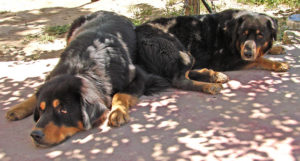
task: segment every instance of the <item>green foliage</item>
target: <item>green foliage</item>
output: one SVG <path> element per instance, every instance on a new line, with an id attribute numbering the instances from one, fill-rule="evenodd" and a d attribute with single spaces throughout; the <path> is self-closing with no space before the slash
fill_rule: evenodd
<path id="1" fill-rule="evenodd" d="M 238 0 L 238 2 L 246 3 L 259 4 L 266 4 L 270 6 L 275 6 L 281 4 L 286 4 L 292 7 L 299 8 L 300 6 L 300 1 L 298 0 Z"/>
<path id="2" fill-rule="evenodd" d="M 10 11 L 0 11 L 0 14 L 3 14 L 10 13 Z"/>
<path id="3" fill-rule="evenodd" d="M 284 31 L 288 29 L 287 25 L 286 21 L 287 23 L 287 18 L 283 18 L 285 17 L 278 19 L 278 28 L 277 37 L 277 41 L 282 41 L 283 39 Z"/>
<path id="4" fill-rule="evenodd" d="M 148 4 L 144 3 L 133 5 L 129 7 L 129 11 L 133 13 L 134 14 L 134 18 L 130 20 L 136 25 L 139 25 L 147 21 L 154 19 L 158 17 L 169 17 L 183 15 L 183 7 L 176 7 L 177 3 L 178 4 L 183 2 L 180 0 L 168 0 L 164 9 L 159 9 L 152 6 Z"/>
<path id="5" fill-rule="evenodd" d="M 70 26 L 69 24 L 65 25 L 59 26 L 61 25 L 55 26 L 49 26 L 44 28 L 44 33 L 46 33 L 50 35 L 61 35 L 65 33 L 69 30 Z"/>
<path id="6" fill-rule="evenodd" d="M 36 40 L 43 43 L 53 42 L 56 38 L 56 36 L 50 35 L 47 33 L 43 34 L 37 33 L 39 34 L 32 34 L 26 35 L 23 41 L 23 44 L 26 44 L 33 40 Z"/>

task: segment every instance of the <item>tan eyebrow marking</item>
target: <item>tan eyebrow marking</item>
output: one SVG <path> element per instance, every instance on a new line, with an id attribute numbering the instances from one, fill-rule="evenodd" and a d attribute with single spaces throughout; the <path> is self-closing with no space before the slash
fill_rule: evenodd
<path id="1" fill-rule="evenodd" d="M 54 99 L 52 103 L 52 104 L 55 109 L 58 105 L 59 107 L 60 101 L 58 99 Z"/>
<path id="2" fill-rule="evenodd" d="M 45 110 L 46 106 L 46 102 L 44 101 L 43 100 L 40 104 L 40 108 L 41 110 Z"/>

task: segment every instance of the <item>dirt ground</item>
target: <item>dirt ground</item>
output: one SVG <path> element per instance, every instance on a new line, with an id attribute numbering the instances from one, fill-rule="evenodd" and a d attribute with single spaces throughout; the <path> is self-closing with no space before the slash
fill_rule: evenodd
<path id="1" fill-rule="evenodd" d="M 60 1 L 56 0 L 8 0 L 10 1 L 2 0 L 0 3 L 0 61 L 24 60 L 27 61 L 32 60 L 58 57 L 61 51 L 65 46 L 65 42 L 64 35 L 57 36 L 51 41 L 42 41 L 35 37 L 43 35 L 43 29 L 50 26 L 54 26 L 70 24 L 77 17 L 99 10 L 104 10 L 113 11 L 131 18 L 136 19 L 132 5 L 137 9 L 141 9 L 142 5 L 157 11 L 155 14 L 152 10 L 152 15 L 161 15 L 162 9 L 166 8 L 167 0 L 102 0 L 92 3 L 88 0 L 64 0 Z M 229 1 L 223 0 L 214 1 L 219 11 L 228 8 L 234 8 L 247 9 L 251 8 L 252 11 L 264 12 L 272 15 L 281 10 L 287 11 L 287 7 L 277 6 L 276 9 L 271 9 L 262 5 L 260 6 L 256 6 L 242 5 L 237 3 L 233 0 Z M 175 1 L 177 6 L 182 6 L 183 2 L 179 0 Z"/>
<path id="2" fill-rule="evenodd" d="M 87 0 L 65 0 L 61 1 L 47 0 L 22 0 L 24 1 L 16 0 L 11 0 L 9 1 L 0 1 L 0 61 L 23 60 L 27 57 L 30 59 L 33 54 L 40 54 L 38 58 L 46 58 L 57 57 L 62 49 L 65 47 L 64 35 L 57 37 L 53 42 L 41 42 L 35 39 L 28 39 L 28 36 L 42 34 L 43 29 L 47 26 L 53 26 L 70 24 L 74 19 L 82 15 L 88 14 L 95 11 L 104 10 L 113 11 L 131 18 L 134 14 L 130 12 L 130 6 L 137 4 L 148 4 L 147 0 L 103 0 L 93 3 Z M 161 8 L 165 6 L 165 1 L 157 0 L 152 0 L 151 5 L 156 8 Z"/>

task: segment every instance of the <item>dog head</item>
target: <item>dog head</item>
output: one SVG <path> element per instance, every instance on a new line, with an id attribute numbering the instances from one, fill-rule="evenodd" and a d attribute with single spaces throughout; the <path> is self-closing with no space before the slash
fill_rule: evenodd
<path id="1" fill-rule="evenodd" d="M 36 125 L 32 131 L 31 136 L 35 144 L 40 147 L 49 147 L 60 143 L 80 131 L 90 129 L 94 124 L 103 122 L 106 117 L 107 109 L 107 104 L 99 91 L 94 87 L 90 81 L 82 77 L 67 75 L 57 76 L 46 82 L 38 91 L 36 95 L 37 99 L 37 106 L 34 112 L 34 120 L 36 121 Z"/>
<path id="2" fill-rule="evenodd" d="M 263 56 L 272 46 L 273 40 L 276 40 L 277 24 L 277 20 L 270 17 L 266 15 L 257 13 L 244 11 L 241 11 L 236 13 L 236 14 L 231 22 L 231 26 L 230 30 L 232 38 L 232 45 L 238 52 L 243 60 L 248 61 L 255 61 L 259 57 Z"/>

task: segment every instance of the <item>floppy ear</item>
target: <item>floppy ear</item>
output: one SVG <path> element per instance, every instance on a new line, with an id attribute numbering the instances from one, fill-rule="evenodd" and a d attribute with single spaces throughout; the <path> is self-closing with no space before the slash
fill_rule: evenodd
<path id="1" fill-rule="evenodd" d="M 39 120 L 40 116 L 39 112 L 37 108 L 35 108 L 34 113 L 34 121 L 37 122 Z"/>
<path id="2" fill-rule="evenodd" d="M 267 25 L 271 30 L 271 32 L 273 40 L 276 40 L 277 38 L 278 23 L 277 19 L 273 18 L 267 16 L 268 22 L 267 20 Z"/>
<path id="3" fill-rule="evenodd" d="M 40 116 L 37 106 L 36 106 L 34 110 L 33 117 L 34 115 L 34 121 L 37 122 L 39 120 Z M 37 99 L 40 92 L 39 93 L 40 89 L 39 89 L 35 94 L 35 95 Z"/>
<path id="4" fill-rule="evenodd" d="M 81 108 L 83 123 L 85 129 L 87 130 L 91 128 L 92 128 L 92 126 L 96 124 L 101 123 L 106 119 L 106 116 L 108 109 L 105 104 L 106 101 L 104 99 L 103 94 L 101 94 L 91 82 L 85 78 L 81 77 L 80 77 L 82 84 L 80 91 L 81 99 Z"/>
<path id="5" fill-rule="evenodd" d="M 244 18 L 242 17 L 235 17 L 233 18 L 227 22 L 226 22 L 223 30 L 224 30 L 225 35 L 225 39 L 228 40 L 229 45 L 233 48 L 235 48 L 235 45 L 238 34 L 237 35 L 238 31 L 238 30 L 240 26 L 244 20 Z M 223 43 L 225 42 L 220 42 Z"/>

